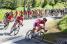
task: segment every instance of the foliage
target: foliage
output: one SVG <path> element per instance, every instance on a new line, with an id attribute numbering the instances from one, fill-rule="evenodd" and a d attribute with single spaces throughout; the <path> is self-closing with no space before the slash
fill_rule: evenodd
<path id="1" fill-rule="evenodd" d="M 44 8 L 49 10 L 54 8 L 50 5 L 48 3 Z"/>
<path id="2" fill-rule="evenodd" d="M 61 21 L 60 19 L 60 22 L 58 24 L 60 30 L 66 32 L 67 32 L 67 15 L 63 17 Z"/>
<path id="3" fill-rule="evenodd" d="M 42 8 L 45 8 L 43 7 L 47 5 L 47 0 L 43 0 L 45 1 L 41 4 Z"/>
<path id="4" fill-rule="evenodd" d="M 65 7 L 66 6 L 62 3 L 58 3 L 54 5 L 54 9 L 64 9 Z"/>
<path id="5" fill-rule="evenodd" d="M 54 6 L 55 4 L 55 2 L 54 1 L 50 1 L 49 4 L 49 5 Z"/>
<path id="6" fill-rule="evenodd" d="M 66 4 L 67 2 L 65 0 L 25 0 L 26 3 L 25 4 L 27 4 L 27 2 L 31 2 L 29 3 L 31 5 L 31 7 L 35 8 L 34 7 L 41 7 L 44 8 L 48 4 L 52 6 L 55 6 L 55 5 L 58 6 L 58 3 L 61 3 L 61 5 L 59 4 L 60 6 L 64 6 L 65 5 L 66 8 L 67 6 L 66 6 L 67 4 Z M 17 7 L 24 7 L 24 0 L 0 0 L 0 8 L 6 8 L 6 9 L 16 9 Z M 63 5 L 62 2 L 65 2 L 65 4 Z M 27 5 L 26 6 L 27 6 Z"/>
<path id="7" fill-rule="evenodd" d="M 21 10 L 24 11 L 24 8 L 25 7 L 19 7 L 15 9 L 19 11 Z M 25 8 L 26 11 L 28 9 L 26 8 Z"/>
<path id="8" fill-rule="evenodd" d="M 41 3 L 41 0 L 39 1 L 40 0 L 35 0 L 36 2 L 36 7 L 39 7 Z"/>
<path id="9" fill-rule="evenodd" d="M 14 0 L 9 1 L 3 0 L 1 0 L 0 3 L 0 8 L 12 9 L 15 9 L 16 7 L 16 1 Z"/>
<path id="10" fill-rule="evenodd" d="M 65 6 L 67 9 L 67 2 L 65 2 Z"/>
<path id="11" fill-rule="evenodd" d="M 35 7 L 36 3 L 36 1 L 34 0 L 32 2 L 32 7 Z"/>

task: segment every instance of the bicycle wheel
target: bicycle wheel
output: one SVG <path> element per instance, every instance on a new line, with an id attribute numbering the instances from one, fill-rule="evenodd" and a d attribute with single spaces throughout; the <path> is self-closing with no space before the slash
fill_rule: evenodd
<path id="1" fill-rule="evenodd" d="M 14 36 L 18 34 L 20 27 L 16 27 L 18 28 L 13 28 L 10 33 L 11 37 L 13 34 Z"/>
<path id="2" fill-rule="evenodd" d="M 14 35 L 17 35 L 19 32 L 20 27 L 17 27 L 14 31 Z"/>
<path id="3" fill-rule="evenodd" d="M 32 33 L 33 35 L 32 30 L 29 30 L 26 34 L 25 39 L 32 39 Z"/>
<path id="4" fill-rule="evenodd" d="M 8 28 L 9 24 L 6 26 L 4 26 L 5 31 L 7 28 Z"/>
<path id="5" fill-rule="evenodd" d="M 39 32 L 38 35 L 41 41 L 42 40 L 44 39 L 44 32 Z"/>

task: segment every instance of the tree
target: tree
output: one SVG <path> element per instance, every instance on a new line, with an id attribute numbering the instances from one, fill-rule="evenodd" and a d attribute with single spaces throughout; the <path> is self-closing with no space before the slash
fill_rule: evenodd
<path id="1" fill-rule="evenodd" d="M 16 9 L 17 7 L 17 1 L 13 0 L 13 2 L 11 2 L 10 7 L 10 9 Z"/>
<path id="2" fill-rule="evenodd" d="M 48 1 L 47 3 L 47 0 L 43 0 L 45 1 L 40 3 L 42 3 L 41 6 L 42 8 L 47 5 Z"/>
<path id="3" fill-rule="evenodd" d="M 53 0 L 55 1 L 55 5 L 58 1 L 58 0 Z"/>
<path id="4" fill-rule="evenodd" d="M 60 30 L 64 32 L 67 32 L 67 15 L 65 16 L 59 21 L 58 25 Z"/>
<path id="5" fill-rule="evenodd" d="M 41 3 L 43 0 L 35 0 L 36 2 L 36 7 L 39 7 Z"/>
<path id="6" fill-rule="evenodd" d="M 0 8 L 4 7 L 3 6 L 4 0 L 0 0 Z"/>
<path id="7" fill-rule="evenodd" d="M 35 7 L 36 3 L 36 1 L 34 0 L 32 0 L 32 7 Z"/>
<path id="8" fill-rule="evenodd" d="M 54 6 L 55 5 L 55 1 L 54 0 L 50 0 L 49 3 L 49 5 Z"/>

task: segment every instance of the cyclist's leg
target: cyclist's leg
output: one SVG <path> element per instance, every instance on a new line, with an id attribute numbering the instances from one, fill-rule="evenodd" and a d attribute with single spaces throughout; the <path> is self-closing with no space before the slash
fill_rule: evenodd
<path id="1" fill-rule="evenodd" d="M 18 23 L 16 20 L 13 25 L 9 34 L 10 35 L 13 33 L 16 28 L 16 26 Z"/>
<path id="2" fill-rule="evenodd" d="M 35 33 L 36 32 L 38 32 L 39 27 L 37 26 L 35 26 L 32 31 Z"/>
<path id="3" fill-rule="evenodd" d="M 35 32 L 37 25 L 37 24 L 36 22 L 33 26 L 33 28 L 32 32 Z"/>
<path id="4" fill-rule="evenodd" d="M 37 32 L 39 32 L 42 28 L 43 27 L 38 26 Z"/>
<path id="5" fill-rule="evenodd" d="M 15 22 L 11 29 L 10 34 L 12 33 L 17 24 L 17 22 Z"/>
<path id="6" fill-rule="evenodd" d="M 17 22 L 19 23 L 19 25 L 23 26 L 23 21 Z"/>
<path id="7" fill-rule="evenodd" d="M 15 22 L 12 28 L 16 28 L 15 27 L 17 24 L 17 22 Z"/>
<path id="8" fill-rule="evenodd" d="M 33 36 L 36 37 L 39 35 L 39 31 L 41 30 L 37 25 L 35 29 L 34 28 L 34 32 Z"/>
<path id="9" fill-rule="evenodd" d="M 9 21 L 7 20 L 3 23 L 5 24 L 4 27 L 7 27 L 9 25 Z"/>
<path id="10" fill-rule="evenodd" d="M 32 30 L 33 34 L 35 32 L 36 28 L 35 26 Z"/>
<path id="11" fill-rule="evenodd" d="M 4 27 L 8 26 L 7 25 L 7 22 L 5 18 L 4 23 L 5 24 Z"/>

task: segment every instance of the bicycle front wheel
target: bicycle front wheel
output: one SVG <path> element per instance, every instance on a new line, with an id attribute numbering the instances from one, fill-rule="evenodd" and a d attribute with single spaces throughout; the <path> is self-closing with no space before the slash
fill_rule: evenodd
<path id="1" fill-rule="evenodd" d="M 19 32 L 20 27 L 17 27 L 14 31 L 14 35 L 17 35 Z"/>
<path id="2" fill-rule="evenodd" d="M 25 39 L 31 39 L 32 37 L 32 30 L 29 30 L 26 34 Z"/>
<path id="3" fill-rule="evenodd" d="M 38 39 L 39 37 L 41 41 L 42 40 L 44 39 L 44 32 L 39 32 L 38 35 Z"/>
<path id="4" fill-rule="evenodd" d="M 12 28 L 10 35 L 14 35 L 14 36 L 18 34 L 19 33 L 19 29 L 21 28 L 18 27 L 13 29 Z"/>

